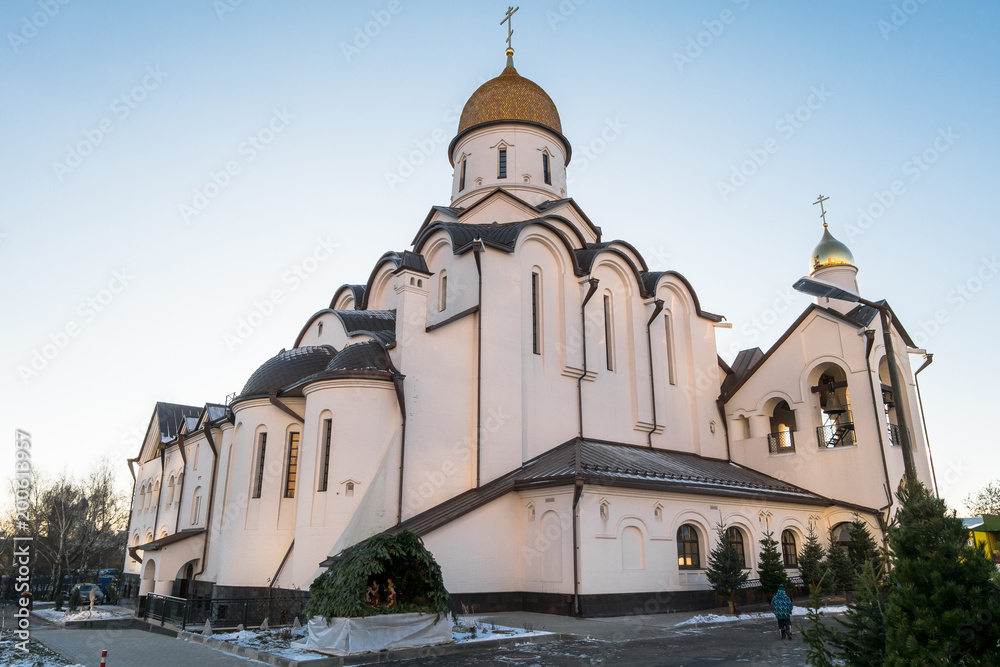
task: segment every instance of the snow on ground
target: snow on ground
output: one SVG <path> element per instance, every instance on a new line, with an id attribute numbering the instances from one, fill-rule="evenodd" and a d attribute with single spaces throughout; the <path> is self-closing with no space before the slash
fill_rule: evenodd
<path id="1" fill-rule="evenodd" d="M 211 638 L 247 647 L 289 659 L 301 661 L 317 660 L 330 657 L 323 654 L 293 647 L 290 643 L 301 641 L 307 633 L 307 628 L 304 626 L 289 632 L 289 628 L 266 630 L 268 631 L 250 630 L 213 634 Z M 495 624 L 476 617 L 460 617 L 458 623 L 454 624 L 452 636 L 454 643 L 468 643 L 488 640 L 514 637 L 519 638 L 551 634 L 550 632 L 529 630 Z"/>
<path id="2" fill-rule="evenodd" d="M 512 637 L 516 638 L 553 634 L 545 631 L 537 631 L 521 628 L 498 625 L 476 617 L 459 617 L 459 621 L 453 627 L 453 642 L 458 643 L 467 643 Z"/>
<path id="3" fill-rule="evenodd" d="M 64 667 L 69 664 L 63 658 L 35 640 L 30 640 L 28 653 L 17 648 L 17 640 L 4 638 L 0 642 L 0 663 L 6 667 Z M 82 665 L 76 664 L 68 667 L 83 667 Z"/>
<path id="4" fill-rule="evenodd" d="M 111 618 L 131 616 L 135 613 L 133 609 L 111 605 L 95 606 L 94 611 L 90 612 L 89 607 L 73 612 L 65 610 L 57 611 L 53 608 L 33 609 L 32 614 L 59 625 L 64 625 L 68 622 L 107 619 Z"/>
<path id="5" fill-rule="evenodd" d="M 699 615 L 685 621 L 678 623 L 675 627 L 690 625 L 722 623 L 738 621 L 750 619 L 773 619 L 774 616 L 772 612 L 745 613 L 738 616 L 710 614 Z M 847 606 L 829 606 L 820 608 L 818 612 L 827 614 L 832 613 L 843 613 L 847 611 Z M 808 612 L 808 608 L 795 606 L 792 612 L 792 616 L 805 616 Z"/>

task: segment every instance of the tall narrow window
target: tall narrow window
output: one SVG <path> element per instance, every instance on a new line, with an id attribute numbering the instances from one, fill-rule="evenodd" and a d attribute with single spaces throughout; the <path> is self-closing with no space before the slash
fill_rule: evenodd
<path id="1" fill-rule="evenodd" d="M 259 435 L 259 439 L 252 498 L 261 498 L 262 484 L 263 480 L 267 433 L 265 432 Z"/>
<path id="2" fill-rule="evenodd" d="M 543 179 L 545 183 L 551 185 L 550 163 L 549 154 L 542 152 L 543 170 Z"/>
<path id="3" fill-rule="evenodd" d="M 604 315 L 607 371 L 614 371 L 614 347 L 612 314 L 611 295 L 604 295 Z"/>
<path id="4" fill-rule="evenodd" d="M 735 527 L 728 528 L 726 533 L 729 544 L 737 553 L 744 568 L 748 567 L 746 558 L 744 540 L 742 531 Z"/>
<path id="5" fill-rule="evenodd" d="M 447 305 L 447 275 L 443 273 L 440 277 L 438 310 L 440 312 L 445 310 Z"/>
<path id="6" fill-rule="evenodd" d="M 297 471 L 297 463 L 299 447 L 299 440 L 300 434 L 296 432 L 289 433 L 287 463 L 284 498 L 293 498 L 295 494 Z"/>
<path id="7" fill-rule="evenodd" d="M 194 446 L 193 465 L 193 470 L 197 470 L 199 458 L 200 450 L 200 442 Z"/>
<path id="8" fill-rule="evenodd" d="M 201 487 L 196 487 L 194 494 L 194 499 L 192 507 L 191 520 L 191 525 L 193 526 L 198 524 L 200 520 L 200 513 L 202 496 L 201 495 Z"/>
<path id="9" fill-rule="evenodd" d="M 674 354 L 674 345 L 672 327 L 672 319 L 669 313 L 664 315 L 666 348 L 668 381 L 672 385 L 676 385 Z"/>
<path id="10" fill-rule="evenodd" d="M 798 567 L 798 559 L 796 543 L 794 534 L 791 530 L 787 529 L 782 532 L 781 541 L 784 568 L 790 568 Z"/>
<path id="11" fill-rule="evenodd" d="M 533 271 L 531 282 L 532 336 L 533 354 L 541 355 L 540 309 L 540 274 Z"/>
<path id="12" fill-rule="evenodd" d="M 459 191 L 463 191 L 465 187 L 466 177 L 466 159 L 463 157 L 460 168 Z"/>
<path id="13" fill-rule="evenodd" d="M 498 177 L 500 179 L 505 179 L 507 176 L 507 153 L 506 148 L 499 148 Z"/>
<path id="14" fill-rule="evenodd" d="M 332 423 L 332 419 L 326 419 L 324 422 L 324 440 L 322 466 L 322 475 L 319 487 L 319 491 L 327 492 L 328 486 L 329 472 L 331 449 Z"/>

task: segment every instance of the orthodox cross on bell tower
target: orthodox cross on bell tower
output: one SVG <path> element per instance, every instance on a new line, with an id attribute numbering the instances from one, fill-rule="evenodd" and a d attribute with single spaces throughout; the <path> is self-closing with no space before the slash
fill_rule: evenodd
<path id="1" fill-rule="evenodd" d="M 823 203 L 829 199 L 829 197 L 824 197 L 823 195 L 819 195 L 817 201 L 813 202 L 813 205 L 819 204 L 821 207 L 821 216 L 823 223 L 824 228 L 827 228 L 827 223 L 825 219 L 825 209 Z"/>
<path id="2" fill-rule="evenodd" d="M 508 36 L 506 40 L 508 49 L 511 49 L 511 39 L 513 32 L 512 27 L 512 23 L 511 19 L 512 15 L 518 11 L 519 7 L 515 7 L 509 6 L 506 15 L 505 19 L 501 21 L 501 25 L 507 22 L 508 26 Z"/>

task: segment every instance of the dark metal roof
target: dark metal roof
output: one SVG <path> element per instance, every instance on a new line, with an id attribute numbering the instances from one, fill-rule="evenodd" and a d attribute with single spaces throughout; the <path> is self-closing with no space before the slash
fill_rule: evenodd
<path id="1" fill-rule="evenodd" d="M 697 312 L 700 317 L 716 322 L 720 322 L 725 319 L 723 316 L 706 311 L 702 309 L 697 295 L 689 281 L 682 275 L 675 271 L 670 270 L 666 271 L 643 272 L 642 276 L 642 282 L 647 294 L 655 294 L 656 286 L 661 278 L 668 275 L 677 278 L 685 286 L 692 297 Z"/>
<path id="2" fill-rule="evenodd" d="M 360 309 L 364 301 L 364 298 L 366 287 L 365 285 L 358 285 L 346 284 L 338 288 L 329 306 L 330 309 L 335 309 L 337 298 L 345 289 L 350 290 L 354 299 L 355 309 Z"/>
<path id="3" fill-rule="evenodd" d="M 342 323 L 348 336 L 354 336 L 360 334 L 368 335 L 382 343 L 383 345 L 388 346 L 395 342 L 395 331 L 396 325 L 395 321 L 396 311 L 392 310 L 379 311 L 375 310 L 358 310 L 354 311 L 333 311 L 334 315 L 338 317 Z"/>
<path id="4" fill-rule="evenodd" d="M 579 475 L 584 484 L 615 487 L 640 488 L 657 491 L 743 498 L 761 501 L 780 501 L 822 506 L 834 504 L 831 500 L 764 474 L 726 461 L 673 451 L 599 441 L 574 439 L 526 463 L 520 468 L 478 488 L 467 491 L 409 519 L 385 532 L 393 533 L 408 529 L 421 536 L 513 490 L 537 487 L 572 485 L 577 477 L 577 450 L 580 456 Z"/>
<path id="5" fill-rule="evenodd" d="M 216 404 L 209 403 L 204 407 L 208 414 L 208 421 L 212 423 L 223 419 L 227 419 L 230 415 L 230 411 L 227 405 Z"/>
<path id="6" fill-rule="evenodd" d="M 404 251 L 396 271 L 409 270 L 425 274 L 426 275 L 432 275 L 427 265 L 423 255 L 409 251 Z"/>
<path id="7" fill-rule="evenodd" d="M 323 370 L 304 378 L 287 388 L 289 390 L 295 389 L 317 381 L 346 377 L 374 377 L 389 380 L 402 377 L 394 367 L 384 345 L 376 341 L 367 341 L 347 346 L 332 359 Z"/>
<path id="8" fill-rule="evenodd" d="M 336 355 L 336 350 L 331 346 L 310 346 L 295 348 L 281 352 L 267 361 L 257 369 L 249 379 L 236 401 L 257 397 L 267 396 L 272 392 L 279 392 L 297 382 L 303 378 L 323 370 L 332 358 Z"/>
<path id="9" fill-rule="evenodd" d="M 609 247 L 612 242 L 605 242 L 601 243 L 596 243 L 588 244 L 586 248 L 575 251 L 579 265 L 584 272 L 590 273 L 594 260 L 598 254 Z"/>
<path id="10" fill-rule="evenodd" d="M 155 551 L 176 542 L 205 533 L 205 529 L 189 529 L 174 533 L 141 545 L 136 546 L 135 549 L 146 551 Z"/>
<path id="11" fill-rule="evenodd" d="M 156 412 L 160 438 L 160 442 L 166 442 L 174 439 L 177 435 L 183 422 L 187 418 L 196 418 L 200 415 L 203 408 L 162 402 L 156 402 Z"/>
<path id="12" fill-rule="evenodd" d="M 739 383 L 746 374 L 758 364 L 764 356 L 763 351 L 758 347 L 753 348 L 740 351 L 735 359 L 731 368 L 732 374 L 727 376 L 721 387 L 721 391 L 723 395 L 727 393 L 729 389 Z"/>
<path id="13" fill-rule="evenodd" d="M 510 253 L 515 250 L 518 237 L 521 231 L 531 221 L 521 221 L 519 222 L 504 223 L 474 224 L 445 222 L 435 223 L 447 231 L 452 239 L 452 243 L 455 254 L 460 254 L 475 245 L 476 240 L 481 239 L 485 245 Z"/>

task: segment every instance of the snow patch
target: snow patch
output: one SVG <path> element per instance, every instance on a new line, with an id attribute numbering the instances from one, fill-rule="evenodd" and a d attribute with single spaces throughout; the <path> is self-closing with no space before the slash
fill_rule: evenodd
<path id="1" fill-rule="evenodd" d="M 744 614 L 737 616 L 710 614 L 699 615 L 685 621 L 678 623 L 675 627 L 688 625 L 711 624 L 732 622 L 744 620 L 763 619 L 773 619 L 774 615 L 770 612 L 757 612 Z M 832 613 L 844 613 L 849 609 L 845 606 L 830 606 L 820 608 L 818 612 L 827 614 Z M 792 616 L 807 616 L 809 608 L 795 606 L 792 611 Z"/>

